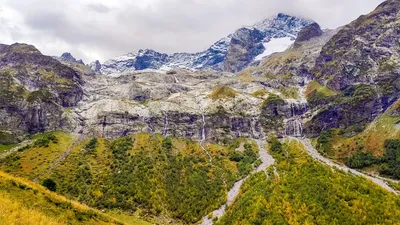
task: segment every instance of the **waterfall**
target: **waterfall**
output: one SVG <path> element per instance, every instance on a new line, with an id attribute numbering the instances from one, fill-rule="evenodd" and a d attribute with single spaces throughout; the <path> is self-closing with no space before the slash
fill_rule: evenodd
<path id="1" fill-rule="evenodd" d="M 212 164 L 212 157 L 210 153 L 209 153 L 207 149 L 204 145 L 205 139 L 206 141 L 205 127 L 206 123 L 205 122 L 205 116 L 203 112 L 202 115 L 202 132 L 200 142 L 199 141 L 200 146 L 207 155 L 208 155 L 210 163 Z"/>
<path id="2" fill-rule="evenodd" d="M 287 115 L 287 119 L 285 121 L 285 136 L 300 137 L 304 136 L 303 135 L 303 128 L 302 123 L 303 119 L 302 116 L 308 111 L 308 107 L 307 103 L 299 102 L 291 102 L 289 103 L 288 103 L 290 108 L 288 108 L 286 115 Z"/>
<path id="3" fill-rule="evenodd" d="M 202 114 L 202 133 L 201 142 L 204 142 L 206 138 L 205 131 L 205 116 L 206 115 Z"/>
<path id="4" fill-rule="evenodd" d="M 175 84 L 176 83 L 180 83 L 180 82 L 176 76 L 174 75 Z"/>
<path id="5" fill-rule="evenodd" d="M 164 116 L 164 129 L 162 134 L 164 138 L 165 137 L 167 136 L 169 122 L 168 120 L 168 116 L 166 112 L 163 112 Z"/>
<path id="6" fill-rule="evenodd" d="M 285 129 L 285 135 L 288 136 L 298 137 L 302 137 L 303 135 L 302 119 L 298 117 L 293 117 L 295 118 L 290 118 L 287 122 L 286 120 Z"/>
<path id="7" fill-rule="evenodd" d="M 155 133 L 154 128 L 151 123 L 151 121 L 147 121 L 145 117 L 143 117 L 143 122 L 146 124 L 150 131 L 153 136 L 154 136 Z"/>

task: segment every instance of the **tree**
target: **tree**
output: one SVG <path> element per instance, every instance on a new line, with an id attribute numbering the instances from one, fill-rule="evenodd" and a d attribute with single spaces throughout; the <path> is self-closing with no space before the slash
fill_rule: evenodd
<path id="1" fill-rule="evenodd" d="M 53 180 L 48 178 L 49 179 L 45 179 L 42 183 L 42 186 L 46 187 L 49 190 L 55 192 L 56 190 L 57 185 Z"/>

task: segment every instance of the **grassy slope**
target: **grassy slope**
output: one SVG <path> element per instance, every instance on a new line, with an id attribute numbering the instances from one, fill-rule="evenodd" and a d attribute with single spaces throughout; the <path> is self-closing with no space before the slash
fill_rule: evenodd
<path id="1" fill-rule="evenodd" d="M 33 179 L 50 167 L 55 160 L 76 141 L 76 138 L 68 134 L 61 132 L 55 132 L 53 133 L 57 138 L 59 143 L 50 143 L 48 147 L 38 147 L 32 146 L 28 149 L 9 156 L 6 158 L 0 160 L 0 168 L 5 171 L 13 174 L 17 176 L 21 176 Z M 39 139 L 48 134 L 41 134 L 33 137 L 34 141 L 35 140 Z"/>
<path id="2" fill-rule="evenodd" d="M 66 159 L 49 173 L 40 178 L 39 183 L 49 177 L 57 183 L 57 192 L 70 198 L 91 206 L 108 211 L 125 222 L 129 221 L 135 224 L 148 224 L 144 220 L 154 223 L 166 223 L 160 213 L 165 216 L 176 218 L 178 223 L 182 220 L 196 222 L 203 216 L 219 206 L 225 200 L 227 191 L 239 177 L 248 173 L 251 168 L 249 162 L 239 162 L 229 159 L 235 148 L 239 147 L 241 142 L 249 142 L 245 139 L 238 139 L 229 146 L 223 146 L 212 144 L 207 144 L 207 148 L 213 158 L 213 166 L 209 163 L 207 155 L 197 142 L 181 138 L 171 138 L 172 148 L 166 152 L 162 146 L 165 139 L 157 134 L 156 139 L 150 134 L 139 134 L 131 136 L 133 145 L 120 160 L 109 147 L 115 142 L 114 140 L 98 139 L 96 149 L 89 153 L 84 149 L 91 139 L 84 140 L 74 148 Z M 47 168 L 61 155 L 65 148 L 75 142 L 75 138 L 63 133 L 56 132 L 58 143 L 50 143 L 49 147 L 37 147 L 33 145 L 29 148 L 14 154 L 7 158 L 0 160 L 0 168 L 13 174 L 31 179 L 35 178 L 41 171 Z M 257 146 L 252 142 L 252 149 L 257 153 Z M 169 188 L 172 184 L 176 184 L 175 188 Z"/>
<path id="3" fill-rule="evenodd" d="M 273 172 L 269 171 L 269 175 L 267 179 L 264 173 L 258 173 L 251 176 L 242 187 L 240 196 L 232 206 L 228 209 L 226 215 L 216 224 L 337 224 L 400 224 L 400 199 L 394 195 L 387 192 L 365 179 L 333 170 L 311 159 L 298 142 L 293 141 L 283 146 L 282 153 L 273 153 L 274 157 L 277 161 L 277 171 L 280 176 L 275 176 Z"/>
<path id="4" fill-rule="evenodd" d="M 100 224 L 104 225 L 109 224 L 122 224 L 114 219 L 97 211 L 49 191 L 41 186 L 23 179 L 14 177 L 1 171 L 0 172 L 0 223 L 5 225 L 16 224 L 20 225 L 29 224 L 55 225 L 62 224 Z"/>

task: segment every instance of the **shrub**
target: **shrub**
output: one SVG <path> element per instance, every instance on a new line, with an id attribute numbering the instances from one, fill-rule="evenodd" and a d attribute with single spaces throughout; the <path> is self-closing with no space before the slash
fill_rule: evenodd
<path id="1" fill-rule="evenodd" d="M 58 141 L 57 137 L 53 134 L 49 134 L 44 136 L 43 137 L 36 140 L 34 144 L 35 147 L 49 147 L 50 142 L 54 143 L 58 143 Z"/>
<path id="2" fill-rule="evenodd" d="M 85 147 L 86 152 L 91 153 L 93 153 L 96 149 L 98 146 L 98 142 L 97 138 L 92 138 L 89 142 Z"/>
<path id="3" fill-rule="evenodd" d="M 162 146 L 164 150 L 171 151 L 172 149 L 172 142 L 171 138 L 168 137 L 166 138 L 162 141 Z"/>
<path id="4" fill-rule="evenodd" d="M 56 181 L 52 181 L 54 180 L 47 178 L 49 179 L 45 179 L 42 183 L 42 186 L 46 187 L 49 190 L 55 192 L 57 188 L 57 186 L 55 182 Z"/>
<path id="5" fill-rule="evenodd" d="M 229 98 L 233 98 L 237 95 L 237 91 L 236 91 L 231 88 L 227 86 L 217 86 L 219 87 L 215 87 L 213 91 L 213 92 L 208 96 L 214 100 Z"/>
<path id="6" fill-rule="evenodd" d="M 356 154 L 346 160 L 346 165 L 352 168 L 357 168 L 359 169 L 370 166 L 379 162 L 379 159 L 375 157 L 369 152 L 364 152 L 358 151 Z"/>

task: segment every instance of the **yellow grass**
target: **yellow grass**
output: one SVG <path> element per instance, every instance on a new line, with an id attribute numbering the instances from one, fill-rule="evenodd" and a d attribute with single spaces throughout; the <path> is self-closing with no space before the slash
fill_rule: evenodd
<path id="1" fill-rule="evenodd" d="M 227 86 L 218 86 L 214 88 L 213 91 L 208 97 L 212 98 L 213 100 L 224 99 L 233 98 L 237 95 L 237 91 L 236 91 L 231 88 Z"/>
<path id="2" fill-rule="evenodd" d="M 82 222 L 86 224 L 122 224 L 111 217 L 80 203 L 68 199 L 48 190 L 42 186 L 24 179 L 15 177 L 0 170 L 0 225 L 4 224 L 16 224 L 20 225 L 29 224 L 39 224 L 48 225 L 57 224 L 82 224 L 76 218 L 76 213 L 89 213 L 96 216 Z"/>
<path id="3" fill-rule="evenodd" d="M 54 225 L 65 224 L 55 218 L 51 218 L 45 215 L 41 212 L 33 209 L 29 209 L 25 207 L 21 204 L 17 202 L 12 201 L 6 194 L 0 192 L 0 225 L 28 225 L 32 224 L 39 225 Z"/>

